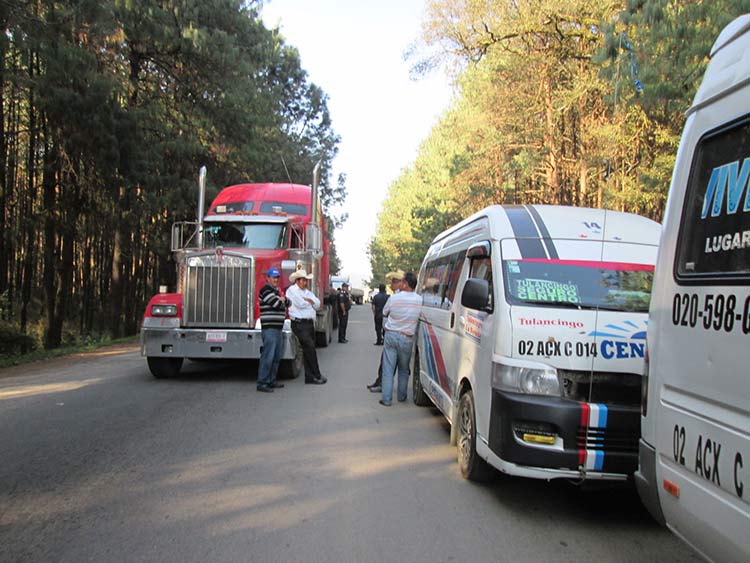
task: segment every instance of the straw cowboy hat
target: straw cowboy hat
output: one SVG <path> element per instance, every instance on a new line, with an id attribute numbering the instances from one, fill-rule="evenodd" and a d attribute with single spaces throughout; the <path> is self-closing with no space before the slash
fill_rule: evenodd
<path id="1" fill-rule="evenodd" d="M 399 280 L 403 280 L 405 273 L 401 270 L 399 268 L 399 270 L 388 272 L 385 277 L 388 280 L 396 279 Z"/>
<path id="2" fill-rule="evenodd" d="M 299 269 L 292 273 L 289 278 L 292 283 L 296 282 L 297 279 L 304 278 L 310 280 L 314 279 L 312 274 L 307 274 L 307 272 L 303 269 Z"/>

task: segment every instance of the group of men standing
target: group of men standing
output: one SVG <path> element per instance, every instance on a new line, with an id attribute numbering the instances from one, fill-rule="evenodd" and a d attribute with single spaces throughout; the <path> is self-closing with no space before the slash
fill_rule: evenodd
<path id="1" fill-rule="evenodd" d="M 305 384 L 324 384 L 327 380 L 320 372 L 315 347 L 315 335 L 314 322 L 320 301 L 307 287 L 313 276 L 302 270 L 295 271 L 290 277 L 292 284 L 284 294 L 279 287 L 281 274 L 277 268 L 270 268 L 267 273 L 267 282 L 259 291 L 260 316 L 263 345 L 259 365 L 257 388 L 259 392 L 270 393 L 285 386 L 277 381 L 277 376 L 283 344 L 282 330 L 287 311 L 291 321 L 291 327 L 302 348 L 305 370 Z M 389 296 L 386 292 L 385 284 L 380 284 L 378 293 L 373 297 L 372 304 L 377 339 L 375 345 L 383 346 L 377 380 L 367 388 L 371 391 L 381 393 L 380 405 L 391 406 L 392 402 L 394 375 L 398 373 L 397 392 L 397 401 L 406 401 L 409 373 L 409 364 L 422 302 L 421 297 L 415 293 L 417 280 L 414 273 L 397 270 L 387 274 L 393 294 Z M 346 333 L 351 302 L 348 291 L 348 284 L 344 283 L 336 299 L 335 305 L 338 318 L 338 338 L 340 343 L 347 343 Z"/>
<path id="2" fill-rule="evenodd" d="M 383 283 L 379 287 L 379 292 L 373 297 L 372 304 L 377 339 L 375 345 L 384 345 L 376 381 L 367 388 L 372 392 L 381 392 L 379 404 L 390 407 L 392 403 L 394 371 L 398 373 L 397 398 L 399 402 L 406 401 L 409 373 L 409 365 L 422 303 L 421 297 L 415 293 L 417 279 L 414 273 L 397 270 L 387 274 L 393 294 L 388 296 Z"/>
<path id="3" fill-rule="evenodd" d="M 297 270 L 290 276 L 291 285 L 283 295 L 279 287 L 281 274 L 277 268 L 270 268 L 267 273 L 267 283 L 259 290 L 259 298 L 262 344 L 257 383 L 257 391 L 269 393 L 285 386 L 277 381 L 277 376 L 283 344 L 282 330 L 287 308 L 290 317 L 292 331 L 298 339 L 303 352 L 305 371 L 305 384 L 324 384 L 328 381 L 320 372 L 315 346 L 315 335 L 314 322 L 320 301 L 308 287 L 309 281 L 314 277 L 303 269 Z"/>

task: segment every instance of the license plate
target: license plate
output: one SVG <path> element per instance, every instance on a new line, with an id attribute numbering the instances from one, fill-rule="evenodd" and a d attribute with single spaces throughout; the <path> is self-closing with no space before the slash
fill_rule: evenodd
<path id="1" fill-rule="evenodd" d="M 213 343 L 222 343 L 227 341 L 227 332 L 206 332 L 206 342 Z"/>

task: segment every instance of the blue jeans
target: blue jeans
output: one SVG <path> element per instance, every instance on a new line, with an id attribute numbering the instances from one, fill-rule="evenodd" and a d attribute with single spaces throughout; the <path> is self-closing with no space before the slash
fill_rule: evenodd
<path id="1" fill-rule="evenodd" d="M 257 382 L 257 387 L 268 386 L 275 384 L 277 376 L 283 344 L 282 333 L 282 329 L 270 328 L 263 328 L 261 332 L 263 342 L 259 364 L 259 368 Z"/>
<path id="2" fill-rule="evenodd" d="M 406 400 L 409 374 L 409 363 L 412 351 L 414 338 L 392 331 L 386 331 L 384 339 L 382 383 L 382 399 L 384 403 L 391 404 L 393 387 L 394 372 L 398 367 L 398 380 L 397 397 L 400 402 Z"/>

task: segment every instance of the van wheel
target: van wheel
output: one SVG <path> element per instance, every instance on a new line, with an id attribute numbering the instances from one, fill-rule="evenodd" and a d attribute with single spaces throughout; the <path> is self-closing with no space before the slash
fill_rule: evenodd
<path id="1" fill-rule="evenodd" d="M 147 357 L 147 363 L 150 371 L 154 377 L 158 379 L 176 376 L 180 370 L 183 362 L 183 358 L 155 357 Z"/>
<path id="2" fill-rule="evenodd" d="M 413 368 L 412 373 L 413 401 L 416 406 L 428 406 L 431 402 L 431 401 L 424 391 L 420 379 L 420 370 L 419 353 L 417 348 L 415 348 Z"/>
<path id="3" fill-rule="evenodd" d="M 468 390 L 460 399 L 457 419 L 458 429 L 457 452 L 458 462 L 461 473 L 464 478 L 474 481 L 485 481 L 491 476 L 492 472 L 487 462 L 478 456 L 476 449 L 476 426 L 475 405 L 472 391 Z"/>

